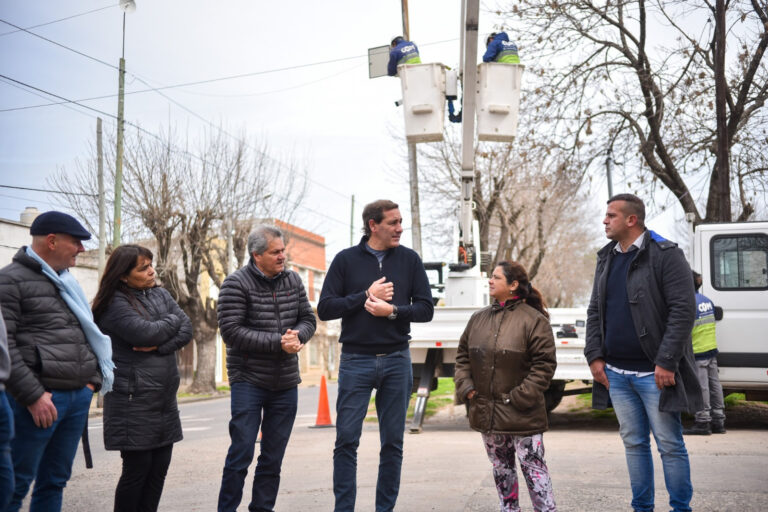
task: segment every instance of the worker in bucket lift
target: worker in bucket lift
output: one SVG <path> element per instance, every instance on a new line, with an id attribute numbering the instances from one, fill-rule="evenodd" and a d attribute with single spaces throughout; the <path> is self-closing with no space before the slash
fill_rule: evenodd
<path id="1" fill-rule="evenodd" d="M 398 36 L 392 39 L 390 47 L 391 47 L 388 65 L 388 76 L 397 76 L 397 67 L 401 64 L 420 64 L 421 62 L 417 46 L 412 42 L 405 40 L 403 36 Z"/>
<path id="2" fill-rule="evenodd" d="M 515 64 L 520 64 L 517 44 L 509 40 L 507 32 L 494 32 L 487 37 L 486 44 L 487 49 L 483 57 L 483 62 L 497 62 Z"/>

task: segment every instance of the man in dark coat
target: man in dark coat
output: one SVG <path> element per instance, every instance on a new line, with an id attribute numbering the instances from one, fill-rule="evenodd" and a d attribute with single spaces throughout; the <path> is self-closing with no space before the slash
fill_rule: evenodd
<path id="1" fill-rule="evenodd" d="M 391 512 L 394 508 L 399 490 L 406 414 L 413 380 L 408 342 L 411 322 L 429 322 L 432 318 L 434 310 L 429 284 L 423 264 L 416 252 L 400 245 L 402 219 L 396 202 L 380 200 L 364 206 L 363 217 L 365 234 L 358 245 L 341 251 L 333 260 L 325 280 L 318 305 L 318 315 L 321 320 L 342 319 L 340 342 L 342 346 L 338 382 L 336 437 L 334 453 L 334 488 L 336 512 L 351 512 L 355 511 L 357 449 L 372 390 L 376 389 L 376 407 L 379 424 L 381 445 L 376 497 L 376 512 Z"/>
<path id="2" fill-rule="evenodd" d="M 8 338 L 8 346 L 11 359 L 11 375 L 6 384 L 7 396 L 14 414 L 15 437 L 11 443 L 15 477 L 15 489 L 7 511 L 18 511 L 33 479 L 35 483 L 29 510 L 61 510 L 63 490 L 71 474 L 71 469 L 80 437 L 83 431 L 94 390 L 100 388 L 102 381 L 98 359 L 90 343 L 91 337 L 84 329 L 87 322 L 66 299 L 61 284 L 75 282 L 66 270 L 74 266 L 78 254 L 84 251 L 82 241 L 90 238 L 90 234 L 74 217 L 54 211 L 40 214 L 31 225 L 32 245 L 19 250 L 11 263 L 0 270 L 0 297 Z M 91 328 L 96 329 L 91 317 Z"/>
<path id="3" fill-rule="evenodd" d="M 594 378 L 593 391 L 593 407 L 603 409 L 612 404 L 620 424 L 620 434 L 624 443 L 633 497 L 631 505 L 635 511 L 652 511 L 654 507 L 654 474 L 649 436 L 653 432 L 662 461 L 667 489 L 674 512 L 690 511 L 692 488 L 688 455 L 683 438 L 680 411 L 696 411 L 701 401 L 700 391 L 693 361 L 690 333 L 694 323 L 695 305 L 691 272 L 682 252 L 677 245 L 644 228 L 645 208 L 642 200 L 632 194 L 619 194 L 609 199 L 604 221 L 606 236 L 613 241 L 599 251 L 592 294 L 588 310 L 585 354 Z"/>
<path id="4" fill-rule="evenodd" d="M 248 236 L 248 250 L 251 255 L 247 265 L 227 277 L 219 293 L 218 320 L 220 331 L 227 348 L 227 367 L 231 389 L 231 420 L 229 426 L 231 443 L 225 462 L 218 502 L 218 512 L 235 512 L 241 500 L 243 484 L 254 454 L 255 445 L 260 428 L 262 433 L 261 450 L 256 466 L 249 511 L 272 511 L 278 494 L 281 465 L 297 411 L 297 385 L 301 382 L 297 354 L 315 333 L 316 321 L 298 273 L 285 269 L 285 245 L 282 232 L 274 226 L 261 225 Z"/>

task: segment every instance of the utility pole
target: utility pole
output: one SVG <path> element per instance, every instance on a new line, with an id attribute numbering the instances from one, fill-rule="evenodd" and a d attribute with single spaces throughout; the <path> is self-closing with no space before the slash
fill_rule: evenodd
<path id="1" fill-rule="evenodd" d="M 98 185 L 99 223 L 99 229 L 98 268 L 98 275 L 100 281 L 105 267 L 106 232 L 105 223 L 106 224 L 104 175 L 103 162 L 102 139 L 102 120 L 99 116 L 97 119 L 97 158 L 98 180 Z"/>
<path id="2" fill-rule="evenodd" d="M 412 223 L 412 249 L 422 257 L 421 231 L 420 214 L 420 206 L 418 184 L 418 170 L 416 144 L 411 142 L 407 142 L 410 183 L 410 200 Z M 408 0 L 401 0 L 403 28 L 403 37 L 410 41 L 409 29 L 408 4 Z"/>
<path id="3" fill-rule="evenodd" d="M 350 223 L 350 246 L 355 245 L 354 234 L 354 210 L 355 198 L 354 193 L 351 197 Z"/>
<path id="4" fill-rule="evenodd" d="M 124 114 L 124 98 L 125 64 L 124 54 L 125 42 L 125 20 L 126 12 L 133 12 L 136 3 L 132 0 L 120 0 L 120 6 L 123 10 L 122 39 L 122 48 L 121 57 L 119 63 L 119 83 L 117 125 L 116 164 L 114 202 L 113 248 L 117 248 L 120 244 L 121 238 L 121 206 L 122 200 L 123 162 Z"/>

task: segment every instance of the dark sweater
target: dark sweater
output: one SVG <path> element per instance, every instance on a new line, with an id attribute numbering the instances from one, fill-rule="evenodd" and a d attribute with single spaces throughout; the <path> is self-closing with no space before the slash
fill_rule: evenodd
<path id="1" fill-rule="evenodd" d="M 408 348 L 410 322 L 427 322 L 432 319 L 434 308 L 429 284 L 424 267 L 417 253 L 407 247 L 399 246 L 388 250 L 381 263 L 366 248 L 367 237 L 363 237 L 360 244 L 344 250 L 336 255 L 325 278 L 318 306 L 318 315 L 321 320 L 342 319 L 342 328 L 340 338 L 343 352 L 367 354 L 389 353 Z M 394 295 L 391 303 L 398 307 L 396 320 L 390 320 L 386 317 L 375 317 L 365 310 L 366 291 L 372 282 L 383 276 L 394 285 Z"/>
<path id="2" fill-rule="evenodd" d="M 638 254 L 637 250 L 625 253 L 614 252 L 611 260 L 606 283 L 605 320 L 605 337 L 606 363 L 624 370 L 641 371 L 654 371 L 654 364 L 647 357 L 643 351 L 632 318 L 627 290 L 627 279 L 628 271 L 633 259 Z"/>

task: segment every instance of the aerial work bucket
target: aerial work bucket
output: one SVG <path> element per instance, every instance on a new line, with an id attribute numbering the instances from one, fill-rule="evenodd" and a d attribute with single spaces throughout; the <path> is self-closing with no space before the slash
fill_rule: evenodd
<path id="1" fill-rule="evenodd" d="M 513 141 L 516 135 L 518 121 L 521 81 L 524 65 L 515 64 L 490 62 L 479 64 L 478 69 L 477 112 L 477 131 L 478 139 L 484 141 L 509 142 Z"/>
<path id="2" fill-rule="evenodd" d="M 409 143 L 443 141 L 443 127 L 445 96 L 445 74 L 444 65 L 437 63 L 402 65 L 398 67 L 398 74 L 401 80 L 403 98 L 406 138 Z"/>

